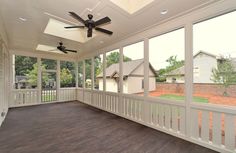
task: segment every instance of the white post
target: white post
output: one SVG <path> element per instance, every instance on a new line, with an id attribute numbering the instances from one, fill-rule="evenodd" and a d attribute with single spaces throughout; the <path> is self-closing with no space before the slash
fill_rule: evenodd
<path id="1" fill-rule="evenodd" d="M 12 52 L 10 52 L 10 63 L 9 63 L 11 67 L 10 68 L 10 79 L 9 77 L 10 81 L 10 90 L 9 88 L 10 92 L 10 96 L 8 106 L 9 108 L 10 104 L 11 102 L 12 104 L 13 98 L 12 100 L 13 94 L 12 93 L 14 92 L 12 92 L 15 88 L 15 61 L 14 63 L 15 60 L 15 55 L 12 54 Z M 13 65 L 14 64 L 14 67 Z"/>
<path id="2" fill-rule="evenodd" d="M 123 86 L 123 48 L 122 46 L 119 50 L 120 54 L 119 61 L 119 75 L 118 73 L 119 79 L 119 100 L 118 113 L 119 111 L 120 115 L 123 115 L 123 108 L 122 110 L 123 106 L 123 95 L 122 97 L 123 93 L 123 89 L 124 91 Z"/>
<path id="3" fill-rule="evenodd" d="M 91 86 L 91 90 L 95 89 L 94 88 L 94 57 L 92 57 L 91 62 L 91 84 L 92 82 Z"/>
<path id="4" fill-rule="evenodd" d="M 37 60 L 38 68 L 38 72 L 37 79 L 38 77 L 37 81 L 38 93 L 38 103 L 41 103 L 42 102 L 41 99 L 42 92 L 41 94 L 42 90 L 42 73 L 41 62 L 41 58 L 38 57 Z"/>
<path id="5" fill-rule="evenodd" d="M 85 89 L 85 80 L 86 82 L 85 78 L 86 80 L 85 73 L 85 60 L 83 60 L 83 81 L 82 88 Z"/>
<path id="6" fill-rule="evenodd" d="M 77 101 L 78 99 L 78 91 L 77 93 L 78 85 L 78 62 L 76 59 L 75 64 L 75 78 L 76 84 L 75 88 L 76 86 L 75 93 L 75 97 Z"/>
<path id="7" fill-rule="evenodd" d="M 76 84 L 76 88 L 78 88 L 78 62 L 76 60 L 75 65 L 75 74 Z"/>
<path id="8" fill-rule="evenodd" d="M 189 137 L 190 137 L 191 127 L 191 114 L 190 105 L 192 101 L 193 87 L 193 33 L 192 24 L 190 23 L 186 25 L 185 26 L 185 122 L 186 136 Z M 194 120 L 196 120 L 195 118 Z"/>
<path id="9" fill-rule="evenodd" d="M 103 91 L 106 92 L 106 53 L 104 53 L 103 56 Z"/>
<path id="10" fill-rule="evenodd" d="M 144 40 L 144 73 L 143 71 L 144 75 L 144 97 L 148 97 L 149 93 L 149 40 L 150 39 L 146 38 Z M 144 100 L 145 105 L 144 110 L 144 120 L 149 123 L 150 121 L 150 111 L 148 103 L 147 104 L 146 100 Z"/>
<path id="11" fill-rule="evenodd" d="M 57 85 L 56 84 L 57 90 L 56 88 L 57 92 L 56 90 L 57 96 L 57 101 L 60 101 L 60 60 L 57 60 L 57 70 L 56 77 L 57 75 L 56 79 L 57 79 L 56 83 Z"/>
<path id="12" fill-rule="evenodd" d="M 84 102 L 84 96 L 85 82 L 86 81 L 85 78 L 86 78 L 85 75 L 85 60 L 83 60 L 83 83 L 82 81 L 83 94 L 82 102 Z"/>
<path id="13" fill-rule="evenodd" d="M 103 101 L 102 108 L 105 109 L 106 105 L 106 93 L 105 95 L 106 91 L 106 53 L 104 53 L 103 56 Z"/>
<path id="14" fill-rule="evenodd" d="M 147 97 L 148 97 L 149 91 L 149 40 L 150 39 L 146 38 L 144 40 L 144 96 Z"/>
<path id="15" fill-rule="evenodd" d="M 94 102 L 93 94 L 94 86 L 94 57 L 92 57 L 91 62 L 91 84 L 92 82 L 91 87 L 91 103 L 93 106 Z"/>

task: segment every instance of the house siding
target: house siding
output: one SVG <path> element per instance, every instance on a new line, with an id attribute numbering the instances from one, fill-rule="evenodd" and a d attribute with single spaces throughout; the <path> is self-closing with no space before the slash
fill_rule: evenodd
<path id="1" fill-rule="evenodd" d="M 198 67 L 199 69 L 199 74 L 194 73 L 194 83 L 214 83 L 211 79 L 212 73 L 212 69 L 217 68 L 217 59 L 215 57 L 209 56 L 205 54 L 202 53 L 200 54 L 194 58 L 193 65 L 194 63 L 194 68 Z"/>
<path id="2" fill-rule="evenodd" d="M 144 90 L 142 87 L 142 81 L 144 78 L 144 64 L 142 64 L 139 66 L 133 71 L 127 79 L 123 81 L 123 93 L 131 94 L 144 92 Z M 119 92 L 117 91 L 118 87 L 117 82 L 112 78 L 106 78 L 106 91 L 113 92 Z M 149 71 L 149 91 L 153 91 L 157 89 L 156 88 L 155 75 L 151 69 Z M 101 78 L 99 78 L 99 90 L 102 90 L 103 88 L 103 79 Z"/>

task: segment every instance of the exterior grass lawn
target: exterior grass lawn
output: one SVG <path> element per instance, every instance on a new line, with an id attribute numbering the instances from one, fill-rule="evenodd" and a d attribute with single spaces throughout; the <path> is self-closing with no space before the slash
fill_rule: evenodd
<path id="1" fill-rule="evenodd" d="M 160 98 L 172 100 L 182 101 L 186 98 L 184 96 L 169 94 L 164 94 L 158 97 L 160 97 Z M 207 98 L 199 97 L 193 97 L 193 101 L 195 102 L 204 103 L 208 103 L 208 99 Z"/>
<path id="2" fill-rule="evenodd" d="M 43 95 L 42 97 L 42 101 L 45 102 L 56 101 L 56 95 Z"/>

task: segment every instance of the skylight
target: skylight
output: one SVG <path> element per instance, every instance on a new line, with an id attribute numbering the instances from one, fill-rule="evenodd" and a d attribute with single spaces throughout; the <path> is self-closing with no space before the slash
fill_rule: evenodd
<path id="1" fill-rule="evenodd" d="M 132 14 L 140 10 L 155 0 L 109 0 L 124 10 L 130 14 Z"/>
<path id="2" fill-rule="evenodd" d="M 87 38 L 87 33 L 86 29 L 65 29 L 64 27 L 68 26 L 72 26 L 70 25 L 65 23 L 51 18 L 48 23 L 44 31 L 44 33 L 59 37 L 75 41 L 82 43 L 84 43 L 91 39 L 92 38 Z M 97 35 L 95 34 L 92 36 L 94 37 Z"/>
<path id="3" fill-rule="evenodd" d="M 36 50 L 41 51 L 50 52 L 52 53 L 65 54 L 61 52 L 62 51 L 57 50 L 57 48 L 53 46 L 44 45 L 40 44 L 38 44 L 36 48 Z"/>

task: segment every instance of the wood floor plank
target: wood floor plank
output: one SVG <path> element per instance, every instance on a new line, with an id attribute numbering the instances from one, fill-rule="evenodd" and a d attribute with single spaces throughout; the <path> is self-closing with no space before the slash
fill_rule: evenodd
<path id="1" fill-rule="evenodd" d="M 191 153 L 216 153 L 213 151 L 208 149 L 172 136 L 144 126 L 117 116 L 94 108 L 78 102 L 71 102 L 67 103 L 62 103 L 18 108 L 10 109 L 5 121 L 0 129 L 0 153 Z"/>

